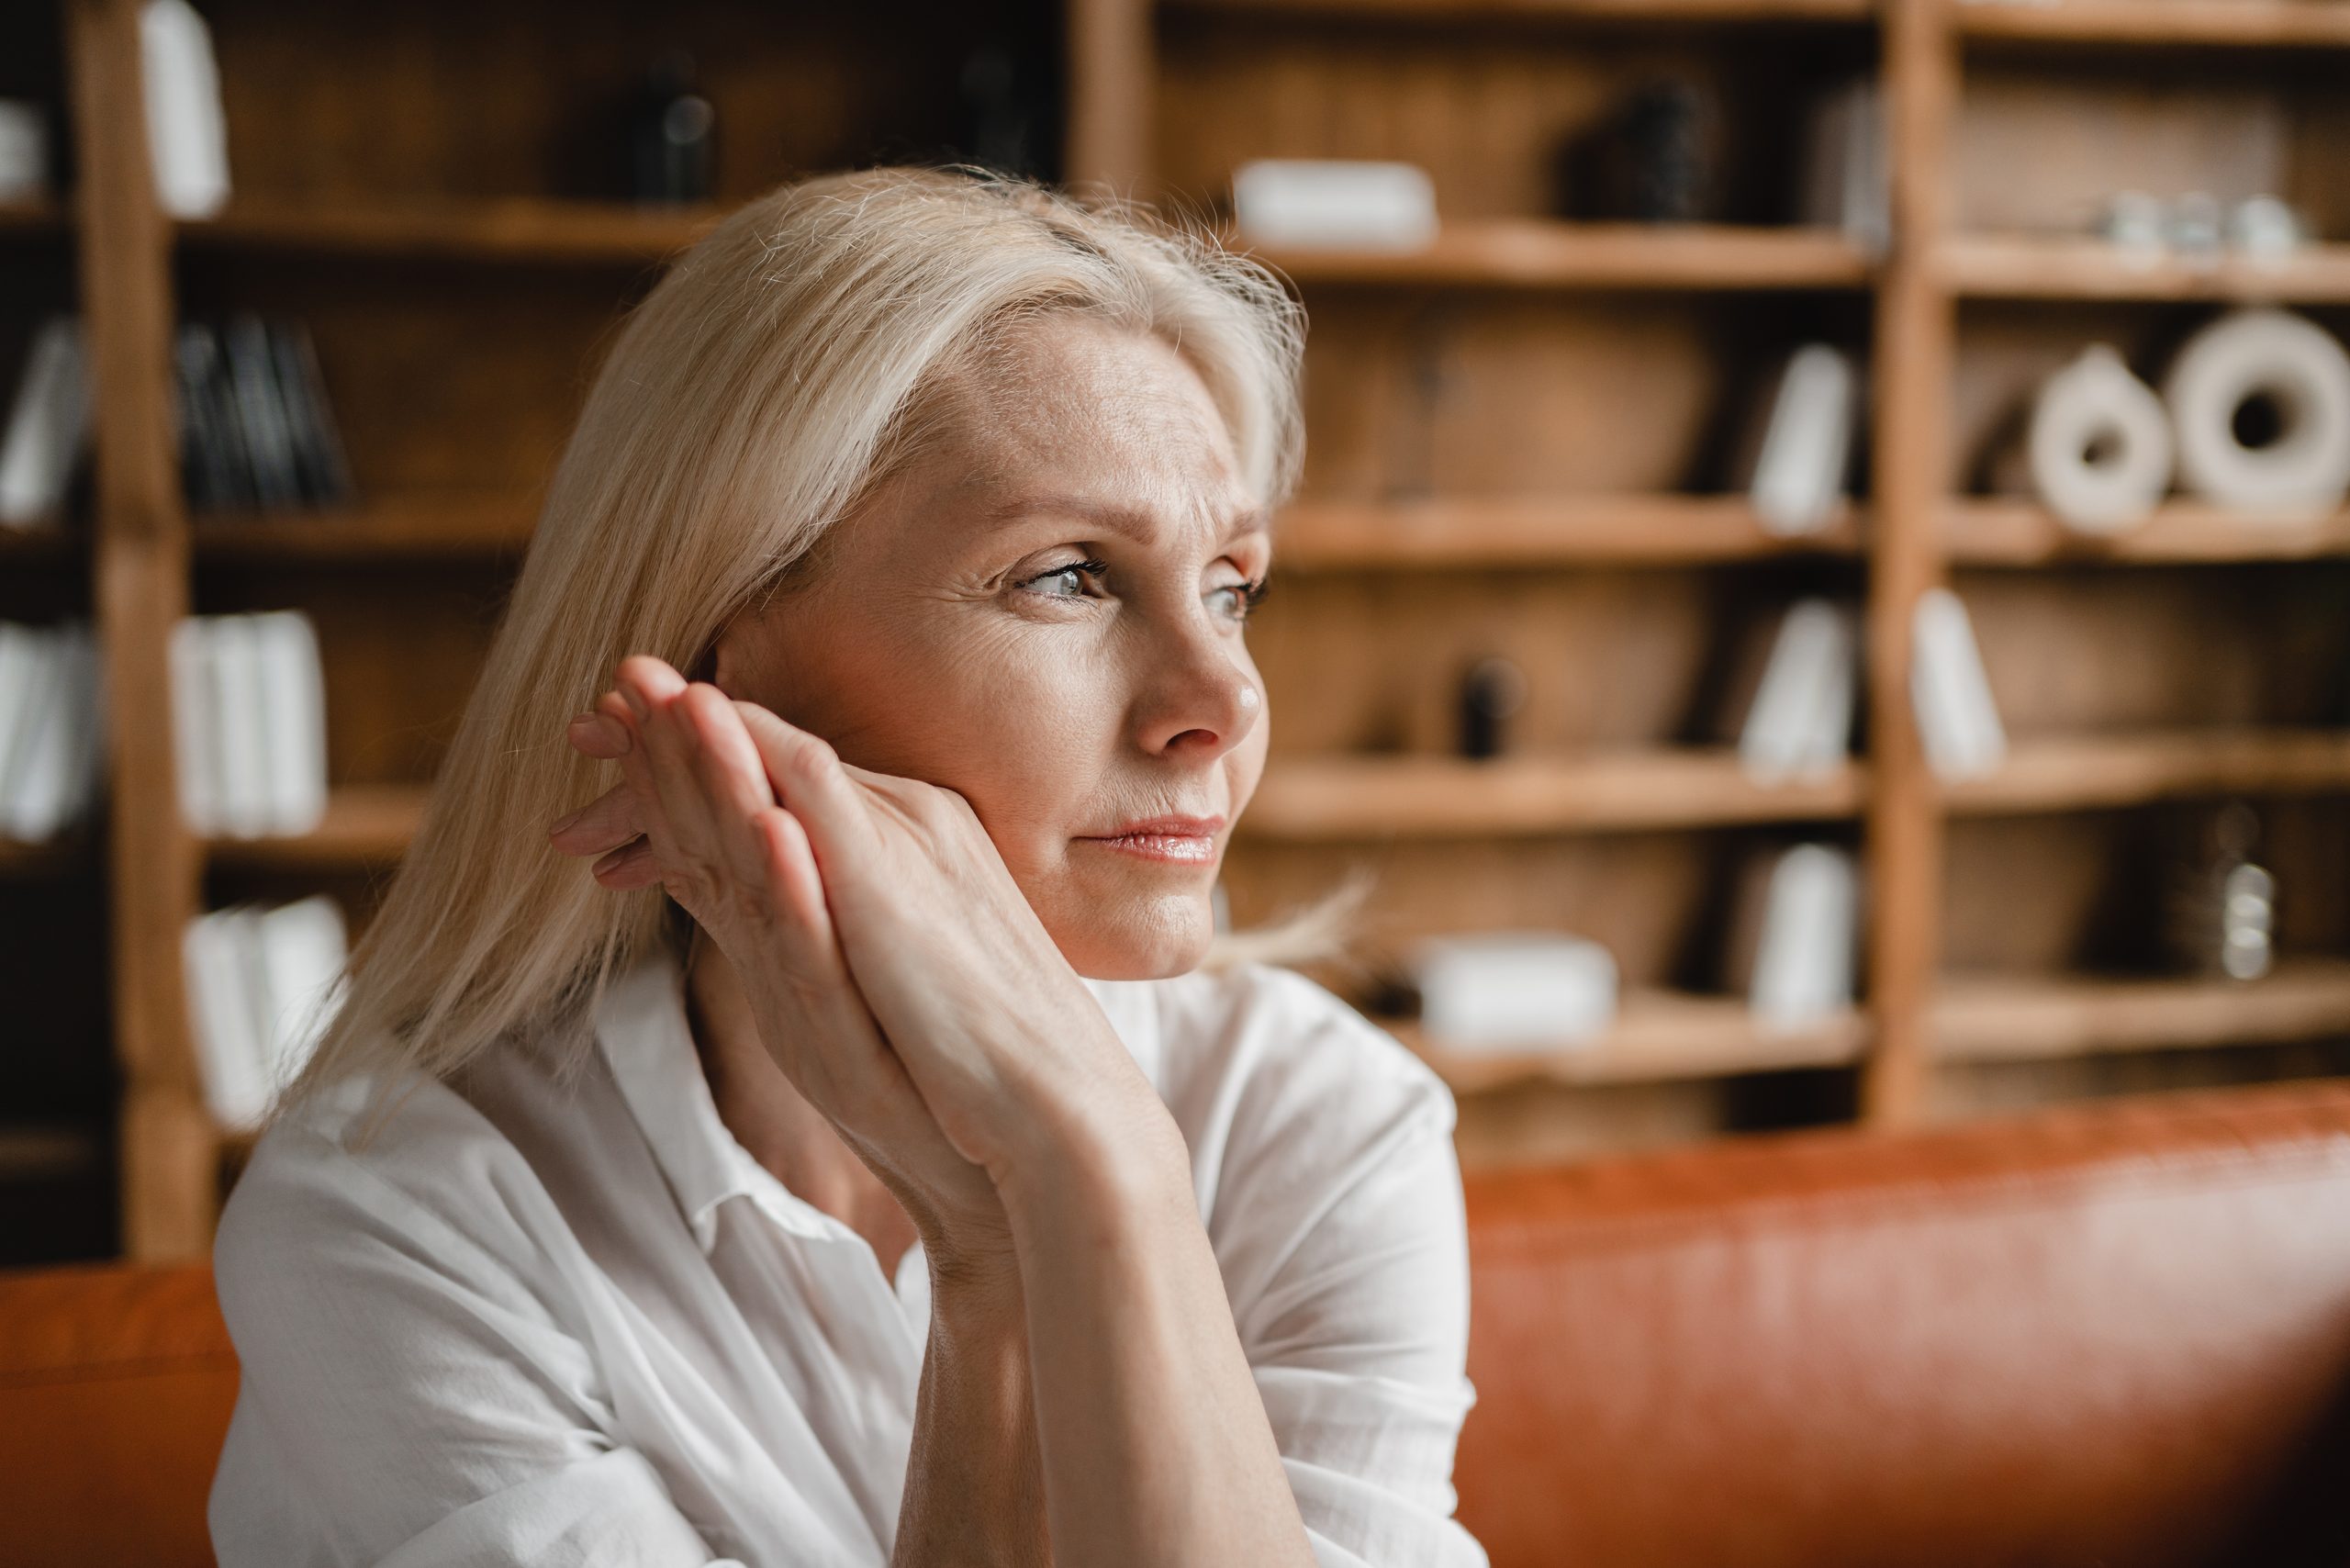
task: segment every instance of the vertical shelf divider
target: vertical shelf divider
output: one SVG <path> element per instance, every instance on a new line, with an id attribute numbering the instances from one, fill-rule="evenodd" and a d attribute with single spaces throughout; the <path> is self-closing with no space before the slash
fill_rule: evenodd
<path id="1" fill-rule="evenodd" d="M 1948 149 L 1960 81 L 1959 43 L 1949 0 L 1884 0 L 1882 70 L 1892 180 L 1892 248 L 1876 298 L 1872 541 L 1865 638 L 1872 762 L 1865 823 L 1870 897 L 1866 962 L 1874 1043 L 1860 1072 L 1860 1117 L 1864 1124 L 1886 1127 L 1914 1121 L 1922 1114 L 1930 1070 L 1931 1005 L 1941 944 L 1944 815 L 1922 749 L 1909 695 L 1912 610 L 1920 594 L 1946 578 L 1947 563 L 1937 525 L 1948 482 L 1949 401 L 1954 347 L 1954 300 L 1938 274 L 1939 249 L 1949 224 Z"/>
<path id="2" fill-rule="evenodd" d="M 179 483 L 173 398 L 171 239 L 151 174 L 141 76 L 139 0 L 67 0 L 72 102 L 79 154 L 80 304 L 92 369 L 95 439 L 93 611 L 106 694 L 107 807 L 106 826 L 115 1033 L 122 1091 L 119 1117 L 122 1249 L 133 1260 L 199 1258 L 208 1249 L 218 1206 L 220 1140 L 198 1082 L 180 958 L 185 925 L 200 907 L 202 855 L 176 804 L 169 667 L 170 634 L 189 606 L 189 538 Z"/>

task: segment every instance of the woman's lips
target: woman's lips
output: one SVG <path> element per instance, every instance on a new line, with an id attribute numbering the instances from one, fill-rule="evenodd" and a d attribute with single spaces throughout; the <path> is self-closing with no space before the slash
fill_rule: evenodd
<path id="1" fill-rule="evenodd" d="M 1165 863 L 1187 865 L 1209 865 L 1216 861 L 1217 846 L 1213 833 L 1177 833 L 1152 831 L 1080 840 L 1123 853 Z"/>
<path id="2" fill-rule="evenodd" d="M 1079 842 L 1093 843 L 1119 852 L 1168 864 L 1196 866 L 1214 864 L 1219 854 L 1215 835 L 1225 826 L 1226 819 L 1221 814 L 1206 815 L 1174 812 L 1132 820 L 1113 834 L 1083 836 Z"/>

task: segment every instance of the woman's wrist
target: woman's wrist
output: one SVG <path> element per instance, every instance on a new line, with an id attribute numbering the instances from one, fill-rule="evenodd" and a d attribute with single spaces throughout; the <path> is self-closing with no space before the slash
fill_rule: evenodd
<path id="1" fill-rule="evenodd" d="M 1137 1073 L 1137 1090 L 1062 1099 L 1024 1120 L 1022 1132 L 994 1180 L 1014 1242 L 1039 1226 L 1089 1220 L 1121 1226 L 1157 1209 L 1197 1218 L 1188 1148 L 1163 1101 Z"/>

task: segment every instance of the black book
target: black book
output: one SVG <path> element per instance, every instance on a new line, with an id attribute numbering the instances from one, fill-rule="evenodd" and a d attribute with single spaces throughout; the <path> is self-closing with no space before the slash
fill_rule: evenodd
<path id="1" fill-rule="evenodd" d="M 312 340 L 305 324 L 279 321 L 269 323 L 268 333 L 278 390 L 293 432 L 293 454 L 301 490 L 308 504 L 323 508 L 345 506 L 352 500 L 353 490 L 346 458 L 327 398 Z"/>
<path id="2" fill-rule="evenodd" d="M 181 325 L 174 343 L 181 419 L 184 484 L 191 509 L 211 510 L 251 509 L 253 503 L 241 424 L 229 391 L 227 372 L 217 334 L 210 323 L 191 320 Z"/>
<path id="3" fill-rule="evenodd" d="M 304 501 L 287 411 L 280 396 L 266 328 L 259 318 L 246 312 L 231 319 L 221 332 L 234 399 L 242 423 L 256 502 L 262 510 L 297 509 Z"/>

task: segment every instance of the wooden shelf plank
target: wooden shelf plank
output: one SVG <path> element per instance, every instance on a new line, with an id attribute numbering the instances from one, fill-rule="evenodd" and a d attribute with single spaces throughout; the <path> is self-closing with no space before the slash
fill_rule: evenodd
<path id="1" fill-rule="evenodd" d="M 2096 237 L 1975 235 L 1946 240 L 1936 254 L 1935 270 L 1943 286 L 1961 295 L 1983 297 L 2066 299 L 2263 301 L 2312 303 L 2350 303 L 2350 243 L 2308 244 L 2289 256 L 2264 262 L 2224 252 L 2201 264 L 2165 254 L 2142 256 Z"/>
<path id="2" fill-rule="evenodd" d="M 535 498 L 492 492 L 451 492 L 443 494 L 410 493 L 367 500 L 344 510 L 252 514 L 198 514 L 191 522 L 192 545 L 199 557 L 224 559 L 266 558 L 320 562 L 520 555 L 537 523 Z"/>
<path id="3" fill-rule="evenodd" d="M 217 218 L 179 221 L 174 230 L 179 242 L 194 248 L 264 250 L 494 261 L 643 263 L 660 263 L 704 236 L 724 215 L 722 207 L 640 208 L 628 204 L 522 198 L 410 200 L 357 203 L 341 197 L 308 200 L 268 197 L 236 200 Z"/>
<path id="4" fill-rule="evenodd" d="M 1942 785 L 1942 800 L 1953 813 L 1984 815 L 2117 807 L 2231 793 L 2327 793 L 2350 791 L 2350 730 L 2221 729 L 2028 740 L 2014 744 L 2003 767 L 1984 778 Z"/>
<path id="5" fill-rule="evenodd" d="M 0 234 L 17 234 L 33 236 L 63 235 L 73 227 L 70 210 L 62 200 L 52 197 L 0 199 Z"/>
<path id="6" fill-rule="evenodd" d="M 1423 1058 L 1457 1092 L 1476 1092 L 1535 1080 L 1583 1085 L 1665 1081 L 1797 1068 L 1847 1065 L 1858 1059 L 1867 1044 L 1867 1024 L 1853 1010 L 1796 1030 L 1774 1030 L 1756 1022 L 1743 998 L 1702 996 L 1661 991 L 1634 991 L 1624 996 L 1617 1020 L 1606 1032 L 1589 1040 L 1547 1049 L 1494 1051 L 1449 1049 L 1426 1036 L 1416 1021 L 1374 1019 Z"/>
<path id="7" fill-rule="evenodd" d="M 1276 561 L 1285 570 L 1337 570 L 1419 566 L 1472 567 L 1556 564 L 1667 565 L 1740 561 L 1783 554 L 1857 554 L 1861 532 L 1856 512 L 1849 509 L 1829 527 L 1812 534 L 1786 537 L 1769 532 L 1744 497 L 1733 496 L 1615 495 L 1581 497 L 1505 497 L 1381 503 L 1307 499 L 1284 509 L 1276 526 Z"/>
<path id="8" fill-rule="evenodd" d="M 1957 28 L 1975 38 L 2159 45 L 2350 47 L 2350 5 L 2339 0 L 1970 0 L 1951 7 Z"/>
<path id="9" fill-rule="evenodd" d="M 1732 749 L 1674 748 L 1568 756 L 1513 756 L 1481 762 L 1437 756 L 1277 756 L 1272 760 L 1237 828 L 1248 836 L 1296 842 L 1375 840 L 1394 837 L 1467 837 L 1842 819 L 1857 814 L 1865 789 L 1861 765 L 1850 764 L 1823 778 L 1766 787 L 1746 778 Z"/>
<path id="10" fill-rule="evenodd" d="M 205 841 L 207 857 L 212 866 L 247 871 L 308 874 L 374 869 L 393 865 L 403 856 L 421 821 L 430 789 L 408 785 L 345 785 L 332 790 L 326 816 L 318 829 L 306 834 L 253 838 L 212 837 Z"/>
<path id="11" fill-rule="evenodd" d="M 2165 503 L 2142 525 L 2112 537 L 2073 532 L 2037 501 L 2021 498 L 1971 498 L 1953 501 L 1943 510 L 1942 533 L 1951 560 L 1961 565 L 2028 566 L 2072 563 L 2153 564 L 2307 560 L 2350 554 L 2350 510 L 2311 521 L 2270 521 L 2204 503 L 2185 500 Z"/>
<path id="12" fill-rule="evenodd" d="M 1874 268 L 1861 248 L 1834 230 L 1690 224 L 1578 223 L 1539 219 L 1489 219 L 1447 224 L 1429 244 L 1414 250 L 1254 246 L 1230 229 L 1222 235 L 1228 248 L 1248 252 L 1304 285 L 1356 284 L 1488 287 L 1740 290 L 1859 288 L 1870 283 Z"/>
<path id="13" fill-rule="evenodd" d="M 19 1124 L 0 1126 L 0 1182 L 51 1181 L 95 1174 L 104 1168 L 105 1140 L 98 1132 L 84 1126 Z"/>
<path id="14" fill-rule="evenodd" d="M 1160 0 L 1170 9 L 1210 12 L 1412 19 L 1448 23 L 1479 17 L 1639 22 L 1867 21 L 1876 17 L 1876 0 Z"/>
<path id="15" fill-rule="evenodd" d="M 1952 1060 L 2042 1059 L 2105 1052 L 2262 1044 L 2350 1033 L 2350 960 L 2301 958 L 2278 964 L 2271 974 L 2253 981 L 2210 979 L 1949 977 L 1933 1009 L 1934 1055 Z"/>

